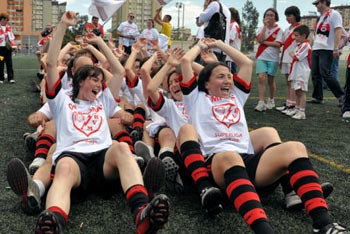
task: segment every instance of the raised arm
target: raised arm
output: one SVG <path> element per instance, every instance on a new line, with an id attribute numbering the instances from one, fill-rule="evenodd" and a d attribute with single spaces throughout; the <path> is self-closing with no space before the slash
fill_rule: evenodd
<path id="1" fill-rule="evenodd" d="M 180 60 L 183 56 L 184 55 L 184 51 L 183 50 L 179 48 L 175 48 L 175 49 L 171 51 L 169 56 L 166 62 L 154 77 L 150 81 L 147 87 L 147 92 L 153 103 L 156 103 L 159 99 L 159 94 L 158 90 L 165 77 L 166 77 L 171 69 L 179 65 L 180 64 Z"/>
<path id="2" fill-rule="evenodd" d="M 124 75 L 125 75 L 125 71 L 123 67 L 117 58 L 116 58 L 111 50 L 103 40 L 101 37 L 97 36 L 94 34 L 89 34 L 88 37 L 88 42 L 94 44 L 98 46 L 100 50 L 106 58 L 109 63 L 112 75 L 113 75 L 112 78 L 107 81 L 107 85 L 110 89 L 112 93 L 115 98 L 119 98 L 119 93 Z"/>
<path id="3" fill-rule="evenodd" d="M 221 50 L 235 62 L 239 68 L 238 76 L 242 79 L 247 83 L 249 84 L 251 82 L 251 78 L 253 69 L 253 62 L 245 55 L 238 50 L 226 44 L 222 41 L 220 40 L 210 39 L 206 39 L 206 44 L 207 44 L 209 48 L 217 48 Z"/>
<path id="4" fill-rule="evenodd" d="M 150 73 L 153 65 L 157 60 L 157 53 L 154 53 L 142 66 L 140 72 L 141 77 L 142 81 L 144 95 L 146 99 L 147 99 L 149 95 L 147 89 L 148 85 L 152 78 L 151 77 Z"/>
<path id="5" fill-rule="evenodd" d="M 202 41 L 204 40 L 199 40 L 197 44 L 194 46 L 182 57 L 181 62 L 181 66 L 183 79 L 182 82 L 186 82 L 190 80 L 193 76 L 194 75 L 192 65 L 192 63 L 195 59 L 201 52 L 203 50 L 208 48 L 208 46 Z"/>
<path id="6" fill-rule="evenodd" d="M 160 15 L 160 12 L 162 8 L 160 8 L 156 10 L 156 14 L 153 19 L 155 22 L 161 25 L 163 24 L 163 20 L 162 22 Z"/>
<path id="7" fill-rule="evenodd" d="M 79 14 L 71 11 L 66 11 L 63 15 L 59 24 L 58 24 L 56 33 L 55 33 L 53 38 L 50 43 L 50 45 L 48 51 L 46 62 L 47 68 L 47 83 L 48 91 L 52 91 L 54 88 L 55 84 L 59 78 L 59 73 L 57 67 L 57 62 L 64 35 L 68 27 L 76 25 L 78 19 L 75 17 Z"/>

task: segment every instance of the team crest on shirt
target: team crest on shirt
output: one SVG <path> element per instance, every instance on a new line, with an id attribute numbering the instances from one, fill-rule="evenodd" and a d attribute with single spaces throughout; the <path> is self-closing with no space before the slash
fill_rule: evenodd
<path id="1" fill-rule="evenodd" d="M 72 116 L 73 122 L 73 124 L 75 128 L 86 136 L 88 137 L 99 130 L 102 124 L 102 116 L 98 114 L 98 109 L 96 113 L 96 111 L 91 111 L 88 113 L 78 112 L 74 111 Z"/>
<path id="2" fill-rule="evenodd" d="M 215 119 L 219 122 L 223 124 L 228 128 L 237 123 L 240 121 L 240 111 L 238 107 L 235 104 L 231 103 L 224 103 L 226 104 L 221 104 L 213 106 L 212 109 L 213 114 Z"/>

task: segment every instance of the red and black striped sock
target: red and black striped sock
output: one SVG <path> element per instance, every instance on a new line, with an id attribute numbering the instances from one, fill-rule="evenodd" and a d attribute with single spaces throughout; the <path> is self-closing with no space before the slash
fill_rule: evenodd
<path id="1" fill-rule="evenodd" d="M 136 129 L 137 128 L 143 130 L 143 126 L 145 121 L 145 114 L 146 116 L 145 110 L 141 107 L 137 107 L 134 111 L 133 115 L 134 121 L 132 125 L 132 129 Z"/>
<path id="2" fill-rule="evenodd" d="M 148 203 L 148 199 L 149 201 L 148 194 L 146 189 L 143 185 L 137 184 L 129 188 L 128 189 L 125 193 L 126 199 L 134 218 L 136 216 L 138 212 L 139 208 Z"/>
<path id="3" fill-rule="evenodd" d="M 119 132 L 113 136 L 113 139 L 119 142 L 123 142 L 127 143 L 132 153 L 135 154 L 135 150 L 134 150 L 132 138 L 131 138 L 129 133 L 125 130 L 123 130 Z"/>
<path id="4" fill-rule="evenodd" d="M 241 166 L 233 166 L 224 173 L 224 175 L 226 186 L 226 193 L 229 199 L 230 204 L 237 210 L 244 219 L 247 224 L 252 228 L 255 233 L 274 233 L 273 229 L 263 208 L 261 204 L 260 199 L 256 191 L 254 186 L 250 180 L 247 173 L 245 168 Z"/>
<path id="5" fill-rule="evenodd" d="M 199 194 L 202 190 L 207 187 L 211 187 L 212 186 L 209 180 L 209 174 L 204 162 L 204 158 L 201 152 L 199 143 L 195 141 L 186 141 L 180 146 L 182 159 L 184 162 L 184 166 L 191 176 L 194 182 L 197 187 Z"/>
<path id="6" fill-rule="evenodd" d="M 56 141 L 55 137 L 52 136 L 44 133 L 39 135 L 36 144 L 36 149 L 34 155 L 35 158 L 39 157 L 40 158 L 46 159 L 48 152 L 50 148 Z"/>
<path id="7" fill-rule="evenodd" d="M 319 182 L 319 177 L 313 168 L 309 158 L 300 158 L 293 161 L 288 167 L 290 175 L 290 183 L 293 188 L 301 199 L 306 210 L 306 211 L 311 217 L 313 221 L 313 227 L 319 229 L 332 222 L 328 212 L 328 207 L 326 202 L 324 198 L 322 188 Z"/>
<path id="8" fill-rule="evenodd" d="M 69 217 L 68 219 L 68 214 L 59 207 L 57 206 L 52 206 L 47 209 L 48 210 L 56 214 L 56 216 L 61 224 L 64 226 L 67 224 Z"/>

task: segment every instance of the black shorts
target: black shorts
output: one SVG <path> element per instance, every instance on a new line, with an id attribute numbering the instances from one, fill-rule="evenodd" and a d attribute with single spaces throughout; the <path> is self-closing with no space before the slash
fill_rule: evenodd
<path id="1" fill-rule="evenodd" d="M 252 183 L 256 186 L 255 183 L 255 178 L 258 165 L 261 158 L 261 157 L 267 148 L 266 149 L 255 154 L 239 154 L 242 158 L 249 178 Z M 255 187 L 258 193 L 263 192 L 267 192 L 272 191 L 279 185 L 279 181 L 276 182 L 262 188 Z M 216 155 L 214 154 L 210 155 L 209 155 L 205 162 L 205 164 L 211 176 L 212 177 L 213 177 L 211 171 L 211 165 L 213 158 Z"/>
<path id="2" fill-rule="evenodd" d="M 60 159 L 67 157 L 72 158 L 78 165 L 80 170 L 81 180 L 80 185 L 72 190 L 72 201 L 74 200 L 79 201 L 85 199 L 89 193 L 96 193 L 104 196 L 111 195 L 115 193 L 119 190 L 120 186 L 120 179 L 105 179 L 103 172 L 103 167 L 106 153 L 108 148 L 102 150 L 91 153 L 64 152 L 63 151 L 55 161 L 56 165 Z M 53 165 L 51 173 L 54 179 L 55 167 Z"/>

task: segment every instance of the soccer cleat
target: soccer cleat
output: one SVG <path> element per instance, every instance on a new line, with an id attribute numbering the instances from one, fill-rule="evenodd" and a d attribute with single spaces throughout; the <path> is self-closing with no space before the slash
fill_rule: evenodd
<path id="1" fill-rule="evenodd" d="M 147 144 L 142 141 L 137 141 L 134 145 L 135 153 L 145 159 L 146 164 L 151 158 L 155 157 L 153 151 L 152 153 L 152 148 L 147 145 Z"/>
<path id="2" fill-rule="evenodd" d="M 292 108 L 288 109 L 288 110 L 285 114 L 288 116 L 292 116 L 296 114 L 298 111 L 298 109 L 296 108 Z"/>
<path id="3" fill-rule="evenodd" d="M 291 116 L 293 119 L 301 120 L 306 119 L 306 116 L 304 111 L 297 111 L 295 115 Z"/>
<path id="4" fill-rule="evenodd" d="M 170 157 L 165 157 L 162 161 L 165 167 L 165 179 L 166 179 L 165 183 L 167 191 L 169 191 L 175 193 L 182 193 L 184 190 L 184 188 L 182 180 L 178 172 L 179 171 L 179 167 L 174 160 Z"/>
<path id="5" fill-rule="evenodd" d="M 350 234 L 350 231 L 349 231 L 344 227 L 340 225 L 337 223 L 331 223 L 320 229 L 313 229 L 313 233 L 316 234 Z"/>
<path id="6" fill-rule="evenodd" d="M 137 234 L 145 234 L 156 233 L 160 229 L 164 227 L 168 220 L 169 212 L 169 200 L 167 196 L 163 194 L 160 194 L 155 197 L 151 201 L 140 208 L 137 214 L 135 219 L 136 229 Z"/>
<path id="7" fill-rule="evenodd" d="M 307 101 L 307 103 L 316 104 L 323 104 L 323 100 L 319 100 L 319 99 L 312 98 L 312 99 Z"/>
<path id="8" fill-rule="evenodd" d="M 290 210 L 300 210 L 304 208 L 304 207 L 300 198 L 294 191 L 291 192 L 285 195 L 285 209 Z M 325 199 L 333 192 L 333 186 L 331 183 L 327 182 L 321 184 L 322 192 L 323 190 L 323 195 Z"/>
<path id="9" fill-rule="evenodd" d="M 276 106 L 275 105 L 274 99 L 271 99 L 269 98 L 266 104 L 266 108 L 271 110 L 272 109 Z"/>
<path id="10" fill-rule="evenodd" d="M 60 222 L 60 219 L 57 214 L 49 210 L 44 210 L 39 216 L 35 229 L 35 234 L 63 234 L 63 229 L 64 225 Z"/>
<path id="11" fill-rule="evenodd" d="M 265 102 L 263 101 L 259 101 L 256 107 L 255 106 L 255 110 L 260 112 L 265 111 L 266 111 L 267 108 Z"/>
<path id="12" fill-rule="evenodd" d="M 295 108 L 295 106 L 287 106 L 288 107 L 284 110 L 280 112 L 282 113 L 285 114 L 289 111 L 288 110 Z"/>
<path id="13" fill-rule="evenodd" d="M 142 169 L 145 165 L 145 163 L 144 158 L 141 157 L 134 154 L 133 153 L 133 157 L 134 159 L 137 163 L 140 169 Z"/>
<path id="14" fill-rule="evenodd" d="M 282 106 L 274 108 L 279 111 L 283 111 L 287 109 L 289 107 L 285 104 Z"/>
<path id="15" fill-rule="evenodd" d="M 342 114 L 342 118 L 350 118 L 350 111 L 346 111 Z"/>
<path id="16" fill-rule="evenodd" d="M 15 79 L 14 81 L 13 79 L 9 81 L 9 83 L 14 84 L 15 83 Z"/>
<path id="17" fill-rule="evenodd" d="M 3 84 L 5 82 L 2 80 L 0 80 L 0 84 Z"/>
<path id="18" fill-rule="evenodd" d="M 45 163 L 45 159 L 38 157 L 36 158 L 35 158 L 29 166 L 29 171 L 31 175 L 35 175 L 34 174 L 36 171 L 37 170 Z"/>
<path id="19" fill-rule="evenodd" d="M 201 195 L 200 193 L 202 207 L 206 209 L 207 212 L 211 215 L 216 215 L 223 211 L 223 204 L 222 206 L 223 200 L 224 198 L 222 193 L 221 190 L 215 187 L 206 187 L 206 188 L 202 190 Z"/>
<path id="20" fill-rule="evenodd" d="M 22 196 L 21 207 L 24 213 L 31 215 L 39 213 L 41 210 L 41 200 L 39 188 L 35 182 L 32 179 L 27 169 L 21 160 L 17 159 L 18 158 L 14 158 L 8 163 L 7 170 L 7 179 L 10 186 L 14 193 L 20 196 Z"/>
<path id="21" fill-rule="evenodd" d="M 39 133 L 39 132 L 35 131 L 37 132 L 31 133 L 24 133 L 23 135 L 24 143 L 29 152 L 33 152 L 34 153 L 36 149 L 36 144 Z"/>
<path id="22" fill-rule="evenodd" d="M 134 129 L 130 132 L 130 136 L 135 144 L 137 141 L 141 141 L 143 136 L 143 129 L 140 127 L 135 127 L 135 129 Z"/>
<path id="23" fill-rule="evenodd" d="M 155 194 L 159 193 L 160 189 L 164 187 L 165 181 L 165 175 L 166 173 L 165 168 L 162 162 L 159 158 L 155 157 L 148 161 L 148 162 L 144 171 L 143 176 L 144 183 L 147 190 L 150 198 L 152 199 L 153 198 Z"/>

